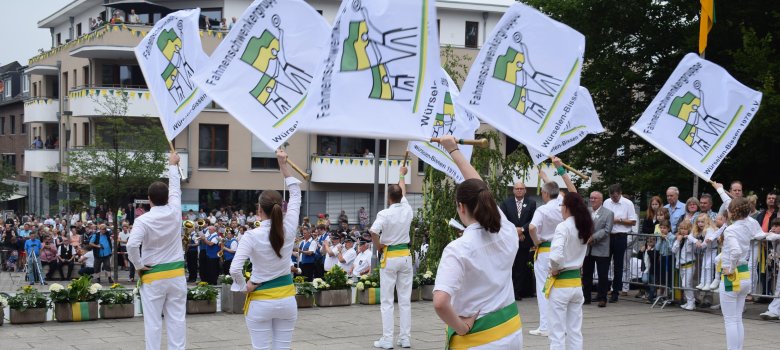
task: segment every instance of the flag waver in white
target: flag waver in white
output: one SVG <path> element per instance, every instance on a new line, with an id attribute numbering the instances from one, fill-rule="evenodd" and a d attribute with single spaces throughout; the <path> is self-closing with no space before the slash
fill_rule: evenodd
<path id="1" fill-rule="evenodd" d="M 461 90 L 461 95 L 456 101 L 482 120 L 515 139 L 544 153 L 548 153 L 562 133 L 571 113 L 575 93 L 579 84 L 585 44 L 584 36 L 566 25 L 553 20 L 527 5 L 516 3 L 508 9 L 493 30 L 480 51 Z"/>
<path id="2" fill-rule="evenodd" d="M 193 121 L 198 114 L 211 102 L 210 98 L 196 86 L 193 77 L 196 71 L 202 68 L 208 58 L 202 48 L 198 24 L 200 9 L 182 10 L 169 14 L 154 26 L 134 50 L 141 69 L 159 112 L 165 134 L 168 140 L 172 140 Z"/>
<path id="3" fill-rule="evenodd" d="M 735 145 L 759 108 L 762 94 L 743 85 L 733 78 L 725 69 L 690 52 L 686 55 L 637 122 L 631 127 L 632 131 L 703 179 L 709 181 L 714 171 Z"/>
<path id="4" fill-rule="evenodd" d="M 195 77 L 196 83 L 227 111 L 271 149 L 279 148 L 299 127 L 304 114 L 301 112 L 314 74 L 325 52 L 330 27 L 321 15 L 302 0 L 271 1 L 265 0 L 256 0 L 245 11 L 241 18 L 215 51 L 206 65 Z"/>
<path id="5" fill-rule="evenodd" d="M 424 109 L 420 117 L 420 125 L 430 138 L 452 135 L 459 139 L 473 139 L 476 130 L 480 124 L 478 119 L 472 114 L 453 102 L 459 93 L 455 84 L 444 70 L 440 69 L 440 79 L 430 79 L 427 90 L 430 95 L 428 101 L 433 106 Z M 443 172 L 454 179 L 457 183 L 461 183 L 464 179 L 462 174 L 450 156 L 440 144 L 424 141 L 409 141 L 408 150 L 434 168 Z M 464 145 L 459 145 L 460 151 L 466 159 L 470 160 L 474 146 Z"/>
<path id="6" fill-rule="evenodd" d="M 548 159 L 550 155 L 557 155 L 571 148 L 577 144 L 590 134 L 597 134 L 604 131 L 589 92 L 586 88 L 580 86 L 576 94 L 576 98 L 571 115 L 560 137 L 554 146 L 547 153 L 536 150 L 527 146 L 532 162 L 536 165 Z"/>
<path id="7" fill-rule="evenodd" d="M 419 126 L 419 111 L 425 107 L 425 79 L 437 79 L 439 66 L 439 48 L 435 25 L 431 28 L 431 23 L 436 23 L 436 7 L 435 0 L 343 0 L 332 30 L 328 55 L 316 75 L 306 107 L 310 120 L 301 127 L 316 133 L 385 138 L 422 140 L 425 136 Z"/>

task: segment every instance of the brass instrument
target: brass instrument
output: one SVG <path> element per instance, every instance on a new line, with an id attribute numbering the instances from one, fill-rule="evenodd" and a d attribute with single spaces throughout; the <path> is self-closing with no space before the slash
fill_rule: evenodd
<path id="1" fill-rule="evenodd" d="M 205 219 L 201 218 L 200 217 L 197 221 L 197 225 L 199 229 L 202 229 L 206 227 L 206 223 Z"/>
<path id="2" fill-rule="evenodd" d="M 260 220 L 256 220 L 254 223 L 254 227 L 257 228 L 259 228 L 261 225 L 262 221 Z"/>
<path id="3" fill-rule="evenodd" d="M 189 236 L 191 232 L 195 229 L 195 223 L 190 220 L 186 220 L 187 221 L 184 221 L 182 227 L 183 225 L 182 242 L 184 251 L 187 252 L 189 247 Z"/>

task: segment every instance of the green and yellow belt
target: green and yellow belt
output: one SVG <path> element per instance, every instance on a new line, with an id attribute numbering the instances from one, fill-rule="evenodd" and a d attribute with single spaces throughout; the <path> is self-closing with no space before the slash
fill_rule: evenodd
<path id="1" fill-rule="evenodd" d="M 385 268 L 386 264 L 388 258 L 394 258 L 401 257 L 410 256 L 409 245 L 405 243 L 401 244 L 386 246 L 383 249 L 383 256 L 380 265 L 381 268 Z"/>
<path id="2" fill-rule="evenodd" d="M 243 311 L 247 314 L 250 302 L 256 300 L 272 300 L 281 299 L 289 297 L 294 297 L 296 294 L 296 290 L 293 282 L 293 278 L 291 274 L 287 274 L 262 283 L 252 292 L 247 294 L 247 295 Z"/>
<path id="3" fill-rule="evenodd" d="M 534 256 L 534 261 L 536 261 L 540 253 L 550 252 L 551 242 L 549 241 L 544 241 L 537 247 Z"/>
<path id="4" fill-rule="evenodd" d="M 736 271 L 729 275 L 723 274 L 721 276 L 724 286 L 724 290 L 728 292 L 739 292 L 741 288 L 741 282 L 750 279 L 750 274 L 748 265 L 744 264 L 738 266 Z"/>
<path id="5" fill-rule="evenodd" d="M 518 311 L 517 305 L 513 302 L 505 307 L 490 313 L 476 320 L 468 334 L 464 335 L 457 335 L 451 327 L 447 327 L 447 343 L 445 348 L 454 350 L 471 348 L 491 343 L 506 337 L 516 332 L 522 328 L 522 323 Z"/>
<path id="6" fill-rule="evenodd" d="M 141 272 L 140 282 L 144 284 L 149 284 L 158 280 L 174 278 L 185 275 L 184 269 L 185 261 L 179 261 L 177 262 L 165 263 L 152 266 L 150 270 L 146 270 Z"/>
<path id="7" fill-rule="evenodd" d="M 550 293 L 553 288 L 567 288 L 582 287 L 581 274 L 579 269 L 575 269 L 571 270 L 561 271 L 557 276 L 550 275 L 547 279 L 544 286 L 543 291 L 545 298 L 549 298 Z"/>
<path id="8" fill-rule="evenodd" d="M 691 262 L 683 263 L 680 266 L 681 270 L 683 268 L 690 268 L 694 266 L 694 261 L 689 261 Z"/>

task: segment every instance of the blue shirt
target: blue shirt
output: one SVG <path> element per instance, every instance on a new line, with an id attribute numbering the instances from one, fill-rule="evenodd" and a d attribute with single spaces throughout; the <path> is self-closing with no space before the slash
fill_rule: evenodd
<path id="1" fill-rule="evenodd" d="M 682 216 L 685 215 L 685 204 L 678 200 L 674 208 L 671 208 L 669 204 L 668 204 L 663 207 L 668 209 L 670 214 L 670 220 L 671 232 L 676 235 L 677 223 Z"/>
<path id="2" fill-rule="evenodd" d="M 36 238 L 37 239 L 30 239 L 25 242 L 25 250 L 30 257 L 31 253 L 31 250 L 34 251 L 35 255 L 38 256 L 40 255 L 41 243 L 41 241 Z"/>
<path id="3" fill-rule="evenodd" d="M 31 230 L 27 230 L 21 229 L 22 230 L 18 230 L 18 233 L 19 237 L 29 237 Z"/>
<path id="4" fill-rule="evenodd" d="M 110 256 L 112 251 L 111 246 L 110 238 L 110 233 L 108 230 L 105 234 L 99 232 L 95 232 L 90 239 L 90 243 L 102 245 L 100 249 L 95 251 L 97 257 L 103 257 Z"/>

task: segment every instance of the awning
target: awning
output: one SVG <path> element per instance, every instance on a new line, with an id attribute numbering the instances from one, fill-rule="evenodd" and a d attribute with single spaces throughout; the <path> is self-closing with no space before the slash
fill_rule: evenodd
<path id="1" fill-rule="evenodd" d="M 10 201 L 19 199 L 27 197 L 26 195 L 17 194 L 13 194 L 8 198 L 2 201 Z"/>
<path id="2" fill-rule="evenodd" d="M 143 0 L 122 0 L 116 1 L 106 4 L 104 6 L 122 10 L 129 15 L 130 10 L 134 9 L 137 14 L 150 13 L 163 13 L 161 14 L 166 15 L 174 11 L 169 8 L 151 1 Z"/>

